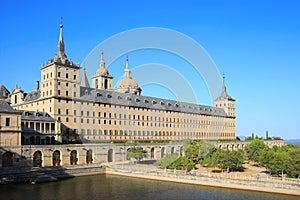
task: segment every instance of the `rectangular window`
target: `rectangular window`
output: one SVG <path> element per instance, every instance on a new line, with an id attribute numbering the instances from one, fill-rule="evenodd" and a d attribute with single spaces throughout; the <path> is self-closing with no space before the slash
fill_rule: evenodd
<path id="1" fill-rule="evenodd" d="M 68 78 L 68 73 L 66 73 L 66 78 Z"/>
<path id="2" fill-rule="evenodd" d="M 70 114 L 69 113 L 69 110 L 67 108 L 66 110 L 66 115 Z"/>
<path id="3" fill-rule="evenodd" d="M 61 114 L 61 110 L 59 108 L 58 110 L 58 114 Z"/>
<path id="4" fill-rule="evenodd" d="M 6 124 L 5 122 L 6 126 L 10 126 L 10 118 L 6 118 Z"/>
<path id="5" fill-rule="evenodd" d="M 60 77 L 60 72 L 58 72 L 58 77 Z"/>
<path id="6" fill-rule="evenodd" d="M 74 80 L 76 80 L 76 75 L 74 75 Z"/>
<path id="7" fill-rule="evenodd" d="M 68 91 L 66 91 L 66 96 L 68 96 Z"/>
<path id="8" fill-rule="evenodd" d="M 60 90 L 58 90 L 58 95 L 60 95 Z"/>

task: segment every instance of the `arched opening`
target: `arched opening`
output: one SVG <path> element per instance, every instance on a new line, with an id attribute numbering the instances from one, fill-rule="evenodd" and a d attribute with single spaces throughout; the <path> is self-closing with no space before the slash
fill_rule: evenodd
<path id="1" fill-rule="evenodd" d="M 154 159 L 155 157 L 155 151 L 154 146 L 152 149 L 151 147 L 150 155 L 150 159 Z"/>
<path id="2" fill-rule="evenodd" d="M 78 160 L 77 155 L 77 151 L 76 150 L 72 150 L 70 154 L 70 164 L 73 165 L 77 165 Z"/>
<path id="3" fill-rule="evenodd" d="M 5 152 L 2 156 L 2 167 L 8 167 L 13 166 L 13 153 L 9 152 Z"/>
<path id="4" fill-rule="evenodd" d="M 33 166 L 36 167 L 41 167 L 42 165 L 42 155 L 41 151 L 36 151 L 35 153 L 34 151 L 33 158 Z"/>
<path id="5" fill-rule="evenodd" d="M 50 137 L 48 135 L 46 138 L 46 145 L 50 144 Z"/>
<path id="6" fill-rule="evenodd" d="M 55 137 L 53 135 L 51 138 L 51 144 L 55 144 Z"/>
<path id="7" fill-rule="evenodd" d="M 161 158 L 163 158 L 165 154 L 165 147 L 162 147 L 161 150 Z"/>
<path id="8" fill-rule="evenodd" d="M 99 89 L 98 88 L 98 79 L 96 79 L 95 82 L 95 88 Z"/>
<path id="9" fill-rule="evenodd" d="M 25 138 L 22 134 L 21 139 L 21 145 L 24 145 L 25 143 Z"/>
<path id="10" fill-rule="evenodd" d="M 93 161 L 92 150 L 88 150 L 86 153 L 86 163 L 88 164 L 92 164 Z"/>
<path id="11" fill-rule="evenodd" d="M 40 143 L 40 136 L 37 136 L 36 139 L 36 143 L 35 144 L 39 145 Z"/>
<path id="12" fill-rule="evenodd" d="M 175 153 L 174 152 L 174 147 L 171 147 L 171 154 Z"/>
<path id="13" fill-rule="evenodd" d="M 108 152 L 108 159 L 107 157 L 108 162 L 113 162 L 113 149 L 109 149 Z"/>
<path id="14" fill-rule="evenodd" d="M 108 80 L 106 79 L 104 79 L 104 89 L 108 89 Z"/>
<path id="15" fill-rule="evenodd" d="M 36 137 L 32 136 L 30 138 L 30 144 L 33 145 L 35 144 L 35 138 Z"/>
<path id="16" fill-rule="evenodd" d="M 53 166 L 60 166 L 60 161 L 61 163 L 60 156 L 60 152 L 61 151 L 57 150 L 53 152 L 53 159 L 52 163 L 53 161 Z"/>

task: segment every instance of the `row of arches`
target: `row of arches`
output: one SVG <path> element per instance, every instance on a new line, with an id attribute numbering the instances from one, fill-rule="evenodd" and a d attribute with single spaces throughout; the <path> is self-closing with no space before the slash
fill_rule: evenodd
<path id="1" fill-rule="evenodd" d="M 52 137 L 46 136 L 47 137 L 43 136 L 42 137 L 40 136 L 30 136 L 29 138 L 25 137 L 22 134 L 21 139 L 21 144 L 24 145 L 46 145 L 53 144 L 57 143 L 55 142 L 55 138 L 53 135 Z"/>
<path id="2" fill-rule="evenodd" d="M 55 150 L 47 149 L 47 151 L 51 151 L 52 153 L 45 156 L 42 150 L 37 150 L 32 153 L 29 158 L 28 156 L 26 162 L 29 161 L 30 165 L 34 167 L 49 166 L 73 165 L 82 164 L 90 164 L 94 163 L 94 157 L 94 153 L 92 149 L 83 149 L 86 151 L 84 156 L 83 156 L 81 152 L 79 157 L 79 151 L 74 149 L 72 150 L 68 148 L 66 149 L 68 153 L 63 155 L 62 150 Z M 147 158 L 150 159 L 159 159 L 164 157 L 166 153 L 175 153 L 175 147 L 170 147 L 167 151 L 167 147 L 162 146 L 160 147 L 148 147 L 147 150 L 148 155 Z M 106 160 L 105 157 L 97 158 L 98 162 L 101 160 L 105 162 L 109 162 L 122 161 L 121 157 L 125 159 L 127 152 L 131 147 L 127 147 L 129 148 L 124 148 L 124 157 L 120 155 L 119 149 L 113 148 L 108 148 L 106 155 Z M 14 161 L 19 162 L 15 160 L 18 159 L 18 155 L 17 155 L 12 152 L 8 151 L 2 154 L 2 167 L 7 167 L 14 166 Z M 176 152 L 182 156 L 182 147 Z M 47 159 L 45 163 L 44 159 Z M 79 163 L 79 158 L 81 159 Z M 84 157 L 84 161 L 83 160 Z"/>

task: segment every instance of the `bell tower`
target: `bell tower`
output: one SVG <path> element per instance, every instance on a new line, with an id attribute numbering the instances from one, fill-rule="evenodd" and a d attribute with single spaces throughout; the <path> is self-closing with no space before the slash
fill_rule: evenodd
<path id="1" fill-rule="evenodd" d="M 92 88 L 95 88 L 105 90 L 112 90 L 112 82 L 113 76 L 110 74 L 109 73 L 105 66 L 104 55 L 104 51 L 102 50 L 100 62 L 100 66 L 96 72 L 92 77 Z"/>
<path id="2" fill-rule="evenodd" d="M 223 108 L 227 115 L 235 118 L 235 99 L 234 99 L 230 96 L 227 94 L 225 82 L 225 77 L 223 74 L 223 78 L 222 91 L 220 96 L 214 100 L 214 106 L 216 107 Z"/>

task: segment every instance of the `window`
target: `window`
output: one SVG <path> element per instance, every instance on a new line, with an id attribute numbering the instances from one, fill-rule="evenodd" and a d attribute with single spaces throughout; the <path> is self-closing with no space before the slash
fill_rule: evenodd
<path id="1" fill-rule="evenodd" d="M 66 115 L 70 114 L 69 113 L 69 110 L 67 108 L 66 110 Z"/>
<path id="2" fill-rule="evenodd" d="M 74 75 L 74 80 L 76 80 L 76 75 Z"/>
<path id="3" fill-rule="evenodd" d="M 68 78 L 68 73 L 66 73 L 66 78 Z"/>
<path id="4" fill-rule="evenodd" d="M 6 126 L 10 126 L 10 118 L 6 118 L 6 124 L 5 122 Z"/>
<path id="5" fill-rule="evenodd" d="M 66 91 L 66 96 L 68 96 L 68 91 Z"/>
<path id="6" fill-rule="evenodd" d="M 58 95 L 60 95 L 60 90 L 58 90 Z"/>
<path id="7" fill-rule="evenodd" d="M 58 110 L 58 114 L 61 114 L 61 110 L 59 108 Z"/>
<path id="8" fill-rule="evenodd" d="M 60 72 L 58 72 L 58 77 L 60 77 Z"/>

